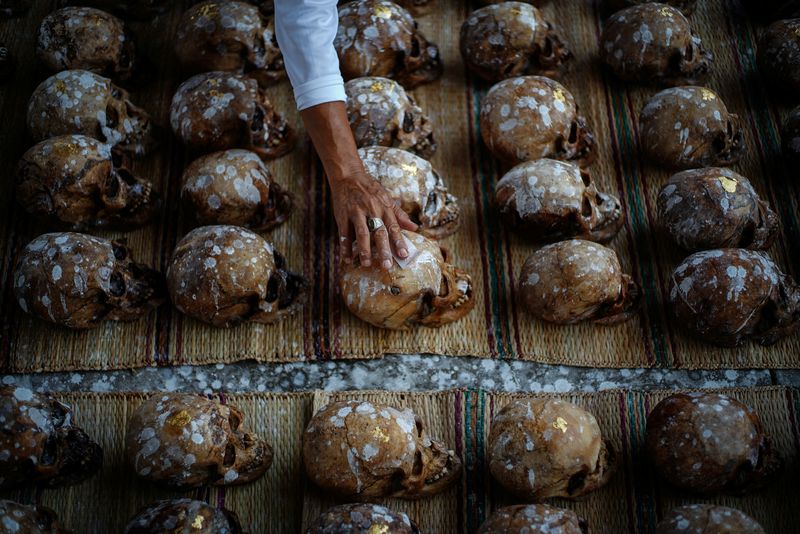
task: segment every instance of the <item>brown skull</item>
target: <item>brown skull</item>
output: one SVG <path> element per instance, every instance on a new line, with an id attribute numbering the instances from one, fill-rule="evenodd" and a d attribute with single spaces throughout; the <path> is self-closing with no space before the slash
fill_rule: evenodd
<path id="1" fill-rule="evenodd" d="M 670 300 L 672 312 L 678 323 L 700 339 L 722 346 L 739 346 L 751 339 L 762 345 L 771 345 L 795 332 L 800 326 L 800 288 L 792 278 L 782 273 L 777 266 L 765 253 L 741 249 L 719 249 L 695 253 L 684 260 L 676 269 L 671 277 Z"/>
<path id="2" fill-rule="evenodd" d="M 269 324 L 295 313 L 302 305 L 302 296 L 308 283 L 300 276 L 286 270 L 285 259 L 261 236 L 241 227 L 221 225 L 200 227 L 189 233 L 177 244 L 167 274 L 167 283 L 172 303 L 182 312 L 196 319 L 218 327 L 230 327 L 246 321 Z"/>
<path id="3" fill-rule="evenodd" d="M 600 52 L 603 61 L 620 79 L 660 85 L 676 85 L 695 84 L 706 77 L 713 58 L 702 46 L 700 39 L 693 32 L 688 20 L 678 9 L 659 3 L 643 3 L 615 13 L 606 23 L 601 38 Z"/>
<path id="4" fill-rule="evenodd" d="M 334 42 L 340 61 L 340 67 L 345 80 L 366 76 L 381 76 L 394 79 L 408 89 L 436 80 L 441 76 L 443 69 L 437 45 L 429 42 L 419 31 L 416 22 L 408 11 L 393 2 L 385 0 L 356 0 L 343 5 L 339 10 L 339 28 Z"/>
<path id="5" fill-rule="evenodd" d="M 616 461 L 610 445 L 602 436 L 598 423 L 592 414 L 571 403 L 556 399 L 532 399 L 515 401 L 503 408 L 492 420 L 488 443 L 489 471 L 497 482 L 516 495 L 527 500 L 538 501 L 555 497 L 576 498 L 598 489 L 606 484 L 612 475 Z"/>
<path id="6" fill-rule="evenodd" d="M 470 276 L 464 271 L 448 263 L 447 251 L 439 246 L 436 242 L 414 233 L 403 231 L 405 237 L 414 247 L 416 252 L 410 250 L 411 259 L 404 268 L 394 263 L 389 270 L 383 269 L 376 260 L 370 267 L 362 267 L 357 260 L 343 267 L 340 279 L 340 291 L 347 307 L 354 315 L 375 326 L 397 330 L 406 330 L 418 326 L 438 327 L 458 320 L 471 311 L 475 304 Z"/>
<path id="7" fill-rule="evenodd" d="M 69 5 L 86 5 L 116 13 L 125 18 L 141 20 L 146 20 L 151 19 L 171 9 L 174 4 L 174 0 L 62 0 L 63 3 Z"/>
<path id="8" fill-rule="evenodd" d="M 409 152 L 400 149 L 380 147 L 359 148 L 359 154 L 369 175 L 382 184 L 392 199 L 398 202 L 401 208 L 419 226 L 418 233 L 433 239 L 441 239 L 454 233 L 460 225 L 459 217 L 460 211 L 457 199 L 449 193 L 445 184 L 440 175 L 434 170 L 429 162 Z"/>
<path id="9" fill-rule="evenodd" d="M 0 500 L 0 532 L 11 534 L 71 534 L 71 532 L 62 528 L 54 511 L 42 506 L 30 506 L 7 500 Z"/>
<path id="10" fill-rule="evenodd" d="M 283 58 L 277 44 L 273 19 L 265 17 L 258 8 L 248 3 L 236 1 L 214 1 L 201 2 L 185 11 L 178 26 L 175 49 L 178 59 L 185 67 L 194 72 L 217 71 L 232 71 L 249 74 L 263 84 L 273 83 L 285 77 Z"/>
<path id="11" fill-rule="evenodd" d="M 74 69 L 83 69 L 120 81 L 128 80 L 133 76 L 136 65 L 136 55 L 133 39 L 122 21 L 109 13 L 94 8 L 66 7 L 51 13 L 44 18 L 38 29 L 36 51 L 39 60 L 51 71 L 60 71 Z"/>
<path id="12" fill-rule="evenodd" d="M 520 274 L 519 291 L 522 307 L 538 319 L 559 324 L 571 324 L 587 320 L 600 324 L 613 324 L 627 320 L 634 314 L 639 302 L 640 289 L 628 274 L 623 273 L 617 255 L 613 250 L 592 242 L 575 239 L 544 246 L 526 259 Z"/>
<path id="13" fill-rule="evenodd" d="M 77 233 L 49 233 L 37 237 L 24 248 L 17 262 L 14 274 L 14 290 L 16 299 L 23 310 L 44 320 L 75 329 L 97 328 L 104 321 L 132 321 L 142 317 L 165 301 L 164 281 L 161 274 L 141 264 L 134 262 L 130 250 L 123 243 Z"/>
<path id="14" fill-rule="evenodd" d="M 715 166 L 728 166 L 738 161 L 744 147 L 738 116 L 729 113 L 725 105 L 716 93 L 704 87 L 686 86 L 667 89 L 653 96 L 645 106 L 640 116 L 639 127 L 641 134 L 641 149 L 652 161 L 667 168 L 682 169 Z"/>
<path id="15" fill-rule="evenodd" d="M 256 153 L 239 149 L 232 149 L 203 156 L 191 163 L 183 173 L 181 196 L 185 205 L 199 224 L 230 224 L 263 231 L 274 228 L 287 220 L 292 210 L 292 196 L 273 180 L 270 171 Z"/>
<path id="16" fill-rule="evenodd" d="M 162 534 L 167 532 L 174 533 L 209 534 L 243 534 L 237 515 L 233 512 L 224 508 L 218 508 L 211 506 L 206 502 L 183 498 L 157 501 L 140 511 L 126 526 L 125 534 Z"/>
<path id="17" fill-rule="evenodd" d="M 796 99 L 796 95 L 800 88 L 800 18 L 784 20 L 778 20 L 765 29 L 758 43 L 758 64 L 759 72 L 769 81 L 769 88 L 781 93 L 791 95 L 792 100 Z"/>
<path id="18" fill-rule="evenodd" d="M 482 78 L 493 83 L 505 79 L 530 74 L 539 74 L 549 76 L 557 76 L 564 62 L 573 57 L 552 25 L 536 7 L 522 2 L 504 2 L 475 10 L 462 25 L 460 36 L 460 50 L 466 64 L 469 69 Z"/>
<path id="19" fill-rule="evenodd" d="M 461 461 L 452 450 L 448 450 L 444 444 L 427 436 L 422 420 L 409 409 L 401 410 L 385 405 L 354 401 L 340 401 L 327 405 L 313 416 L 303 436 L 303 457 L 306 473 L 312 482 L 325 492 L 332 492 L 343 497 L 365 499 L 388 497 L 411 499 L 425 498 L 443 491 L 461 475 Z"/>
<path id="20" fill-rule="evenodd" d="M 269 444 L 244 426 L 245 416 L 238 408 L 192 394 L 156 394 L 141 404 L 132 415 L 128 423 L 125 441 L 125 455 L 139 477 L 176 488 L 191 488 L 206 485 L 240 485 L 259 479 L 272 463 L 272 450 Z"/>
<path id="21" fill-rule="evenodd" d="M 498 509 L 484 522 L 478 530 L 478 534 L 510 534 L 526 532 L 535 533 L 564 534 L 588 534 L 589 530 L 587 522 L 572 511 L 544 504 L 510 506 Z"/>
<path id="22" fill-rule="evenodd" d="M 769 249 L 778 231 L 778 217 L 760 198 L 746 178 L 728 169 L 711 167 L 680 172 L 673 176 L 661 190 L 658 197 L 658 216 L 660 224 L 675 242 L 685 249 L 692 251 L 720 248 L 734 248 Z"/>
<path id="23" fill-rule="evenodd" d="M 691 505 L 678 507 L 668 512 L 657 526 L 655 534 L 712 534 L 716 533 L 725 534 L 766 534 L 763 528 L 752 518 L 738 510 L 724 506 L 704 504 Z"/>
<path id="24" fill-rule="evenodd" d="M 173 98 L 170 111 L 171 126 L 176 136 L 193 151 L 208 152 L 233 148 L 244 148 L 254 151 L 263 159 L 273 159 L 284 155 L 293 149 L 295 142 L 294 132 L 282 115 L 274 109 L 266 95 L 255 80 L 239 74 L 224 72 L 211 72 L 197 75 L 182 83 Z"/>
<path id="25" fill-rule="evenodd" d="M 426 159 L 430 159 L 437 149 L 432 124 L 422 110 L 398 83 L 387 78 L 375 77 L 363 77 L 351 80 L 344 85 L 347 95 L 347 111 L 348 119 L 358 147 L 375 146 L 395 147 L 413 152 Z"/>
<path id="26" fill-rule="evenodd" d="M 562 160 L 576 160 L 583 166 L 590 164 L 596 156 L 594 139 L 587 129 L 585 119 L 580 116 L 573 95 L 559 83 L 549 78 L 538 76 L 524 76 L 502 81 L 493 86 L 481 102 L 480 123 L 481 135 L 485 144 L 496 158 L 509 165 L 514 165 L 525 161 L 542 158 L 550 158 Z"/>
<path id="27" fill-rule="evenodd" d="M 505 223 L 510 228 L 537 241 L 551 241 L 574 237 L 600 242 L 610 241 L 623 225 L 624 219 L 619 200 L 614 196 L 598 192 L 590 174 L 574 163 L 548 159 L 541 159 L 520 164 L 510 170 L 496 185 L 496 202 Z"/>
<path id="28" fill-rule="evenodd" d="M 145 224 L 152 220 L 160 207 L 160 200 L 151 183 L 136 177 L 124 167 L 117 165 L 110 146 L 92 138 L 80 135 L 64 135 L 42 141 L 27 151 L 19 162 L 17 174 L 16 199 L 27 212 L 35 216 L 48 218 L 74 230 L 90 228 L 118 228 L 128 230 Z"/>
<path id="29" fill-rule="evenodd" d="M 716 393 L 676 393 L 657 404 L 647 418 L 646 449 L 653 466 L 660 476 L 674 486 L 682 490 L 702 494 L 734 493 L 739 494 L 761 487 L 780 469 L 781 460 L 772 449 L 770 437 L 765 434 L 758 416 L 751 408 L 728 396 Z"/>
<path id="30" fill-rule="evenodd" d="M 696 0 L 614 0 L 606 0 L 605 2 L 607 7 L 615 12 L 628 7 L 657 2 L 680 10 L 684 15 L 689 16 L 692 14 L 695 8 Z"/>
<path id="31" fill-rule="evenodd" d="M 30 133 L 36 141 L 67 134 L 80 134 L 99 139 L 112 146 L 115 150 L 144 155 L 155 145 L 149 115 L 131 102 L 127 91 L 115 85 L 108 79 L 85 70 L 70 70 L 60 72 L 43 81 L 36 89 L 30 99 L 27 112 L 27 122 Z"/>
<path id="32" fill-rule="evenodd" d="M 783 157 L 788 161 L 790 168 L 796 168 L 800 167 L 800 106 L 791 111 L 783 123 L 781 132 L 782 146 Z"/>
<path id="33" fill-rule="evenodd" d="M 95 475 L 102 468 L 103 450 L 80 427 L 74 426 L 72 408 L 46 395 L 40 395 L 24 387 L 7 386 L 0 388 L 0 489 L 4 490 L 32 484 L 49 488 L 68 486 L 80 483 Z"/>
<path id="34" fill-rule="evenodd" d="M 374 534 L 378 533 L 407 534 L 421 534 L 418 528 L 405 513 L 396 512 L 377 504 L 357 503 L 336 506 L 332 507 L 316 518 L 306 530 L 305 534 L 331 534 L 339 532 L 346 532 L 352 534 Z"/>

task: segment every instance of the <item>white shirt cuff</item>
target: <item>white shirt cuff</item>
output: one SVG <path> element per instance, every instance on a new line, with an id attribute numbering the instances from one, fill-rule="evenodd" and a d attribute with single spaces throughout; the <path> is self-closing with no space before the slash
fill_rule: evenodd
<path id="1" fill-rule="evenodd" d="M 344 83 L 341 75 L 329 75 L 309 81 L 294 88 L 295 98 L 298 110 L 302 110 L 319 104 L 336 101 L 346 101 L 346 95 L 344 87 Z"/>

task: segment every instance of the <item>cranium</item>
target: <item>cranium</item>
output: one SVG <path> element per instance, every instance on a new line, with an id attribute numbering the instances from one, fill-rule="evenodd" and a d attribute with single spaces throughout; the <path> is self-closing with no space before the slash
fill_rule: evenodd
<path id="1" fill-rule="evenodd" d="M 795 96 L 800 89 L 800 25 L 800 19 L 796 18 L 775 21 L 767 27 L 761 35 L 758 44 L 758 72 L 765 77 L 770 89 L 778 93 L 788 94 L 791 101 L 795 101 Z M 796 5 L 794 9 L 800 9 Z"/>
<path id="2" fill-rule="evenodd" d="M 27 122 L 30 133 L 36 141 L 64 134 L 81 134 L 99 139 L 112 146 L 116 150 L 144 155 L 155 143 L 148 114 L 130 102 L 128 93 L 106 78 L 85 70 L 69 70 L 60 72 L 43 81 L 36 89 L 30 99 L 27 112 Z"/>
<path id="3" fill-rule="evenodd" d="M 296 312 L 302 305 L 302 299 L 307 283 L 301 276 L 286 270 L 285 260 L 265 239 L 249 230 L 234 226 L 221 225 L 200 227 L 190 232 L 177 244 L 167 275 L 167 282 L 172 302 L 180 311 L 194 318 L 218 327 L 229 327 L 243 322 L 272 323 Z"/>
<path id="4" fill-rule="evenodd" d="M 705 504 L 696 504 L 692 505 L 681 506 L 667 512 L 656 528 L 656 534 L 687 534 L 698 533 L 703 534 L 707 533 L 742 534 L 766 534 L 762 526 L 751 517 L 738 510 L 724 506 Z"/>
<path id="5" fill-rule="evenodd" d="M 16 189 L 16 200 L 32 215 L 45 217 L 76 230 L 92 227 L 99 228 L 119 228 L 130 229 L 147 223 L 155 216 L 160 206 L 160 200 L 151 183 L 136 177 L 123 166 L 118 166 L 109 146 L 92 138 L 80 135 L 64 135 L 42 141 L 27 151 L 19 162 Z"/>
<path id="6" fill-rule="evenodd" d="M 228 509 L 212 506 L 205 502 L 184 498 L 157 501 L 140 511 L 126 526 L 125 534 L 183 533 L 200 534 L 243 534 L 237 515 Z"/>
<path id="7" fill-rule="evenodd" d="M 738 116 L 729 113 L 719 96 L 709 89 L 702 87 L 687 86 L 667 89 L 658 93 L 648 101 L 641 113 L 639 127 L 642 151 L 654 162 L 668 168 L 683 169 L 713 166 L 727 166 L 737 162 L 744 147 Z"/>
<path id="8" fill-rule="evenodd" d="M 282 115 L 275 110 L 266 95 L 255 80 L 239 74 L 224 72 L 210 72 L 194 76 L 181 84 L 173 98 L 170 111 L 171 126 L 177 137 L 192 150 L 206 152 L 234 148 L 245 148 L 254 151 L 263 159 L 277 158 L 291 151 L 295 144 L 294 132 Z"/>
<path id="9" fill-rule="evenodd" d="M 506 534 L 527 532 L 532 533 L 567 534 L 589 534 L 589 528 L 585 519 L 581 518 L 573 511 L 544 504 L 510 506 L 498 509 L 484 522 L 478 530 L 478 534 Z"/>
<path id="10" fill-rule="evenodd" d="M 123 243 L 77 233 L 49 233 L 37 237 L 24 248 L 17 262 L 14 274 L 14 290 L 17 301 L 23 310 L 47 321 L 78 329 L 97 327 L 104 321 L 131 321 L 144 316 L 166 299 L 162 274 L 133 261 L 130 250 Z"/>
<path id="11" fill-rule="evenodd" d="M 728 169 L 711 167 L 684 171 L 672 176 L 660 192 L 658 198 L 658 216 L 660 224 L 682 248 L 692 251 L 723 248 L 769 249 L 778 231 L 778 218 L 766 203 L 762 201 L 746 178 Z"/>
<path id="12" fill-rule="evenodd" d="M 375 77 L 364 77 L 351 80 L 344 85 L 347 95 L 347 115 L 358 147 L 375 146 L 395 147 L 413 152 L 426 159 L 430 159 L 436 151 L 437 145 L 434 139 L 433 126 L 422 110 L 398 83 L 387 78 Z"/>
<path id="13" fill-rule="evenodd" d="M 384 187 L 392 199 L 398 202 L 402 210 L 408 214 L 412 220 L 419 225 L 419 233 L 429 238 L 440 239 L 453 234 L 460 225 L 459 216 L 460 210 L 457 199 L 449 193 L 440 175 L 434 170 L 429 162 L 409 152 L 398 149 L 382 147 L 368 147 L 359 149 L 359 154 L 368 173 Z"/>
<path id="14" fill-rule="evenodd" d="M 713 58 L 702 46 L 700 38 L 694 34 L 686 17 L 677 9 L 663 4 L 646 2 L 615 13 L 606 23 L 601 38 L 601 57 L 605 64 L 619 77 L 624 80 L 669 85 L 694 84 L 706 77 Z M 643 34 L 643 27 L 647 29 L 647 38 Z"/>
<path id="15" fill-rule="evenodd" d="M 556 399 L 533 399 L 515 401 L 503 408 L 492 420 L 488 443 L 489 471 L 497 482 L 516 495 L 527 500 L 538 501 L 554 497 L 577 498 L 605 485 L 611 477 L 616 461 L 611 445 L 603 438 L 597 421 L 591 413 L 571 403 Z"/>
<path id="16" fill-rule="evenodd" d="M 256 6 L 244 2 L 211 0 L 199 3 L 185 11 L 178 26 L 175 49 L 179 61 L 193 72 L 218 71 L 233 71 L 247 74 L 264 84 L 273 83 L 285 77 L 283 58 L 277 44 L 273 19 L 265 17 Z"/>
<path id="17" fill-rule="evenodd" d="M 610 241 L 625 223 L 619 200 L 614 196 L 598 192 L 589 173 L 573 163 L 547 159 L 540 159 L 519 164 L 510 170 L 496 185 L 496 201 L 503 219 L 508 227 L 536 240 L 549 241 L 575 237 L 600 242 Z"/>
<path id="18" fill-rule="evenodd" d="M 507 164 L 514 165 L 525 161 L 547 157 L 562 160 L 576 160 L 583 166 L 590 164 L 596 156 L 594 139 L 587 129 L 585 119 L 580 116 L 573 96 L 559 83 L 549 78 L 538 76 L 524 76 L 502 81 L 494 85 L 481 102 L 480 128 L 483 141 L 496 158 Z"/>
<path id="19" fill-rule="evenodd" d="M 292 210 L 292 196 L 273 180 L 269 170 L 257 154 L 246 150 L 232 149 L 203 156 L 191 163 L 183 173 L 181 197 L 199 224 L 231 224 L 259 230 L 273 229 L 287 220 Z"/>
<path id="20" fill-rule="evenodd" d="M 151 19 L 169 10 L 175 3 L 171 0 L 61 0 L 64 4 L 75 5 L 87 5 L 116 13 L 126 18 L 141 20 L 146 20 Z"/>
<path id="21" fill-rule="evenodd" d="M 410 329 L 418 325 L 436 327 L 458 320 L 471 311 L 475 304 L 470 276 L 464 271 L 448 263 L 447 251 L 434 242 L 420 235 L 404 231 L 404 235 L 418 251 L 403 269 L 394 264 L 389 270 L 382 269 L 376 261 L 369 267 L 363 267 L 357 262 L 344 266 L 340 279 L 340 290 L 346 305 L 353 314 L 374 326 L 398 330 Z"/>
<path id="22" fill-rule="evenodd" d="M 385 0 L 356 0 L 343 5 L 339 10 L 339 28 L 334 42 L 340 61 L 340 67 L 345 80 L 366 76 L 382 76 L 396 80 L 408 89 L 438 79 L 443 72 L 438 47 L 425 38 L 418 29 L 417 24 L 408 11 L 393 2 Z"/>
<path id="23" fill-rule="evenodd" d="M 372 534 L 376 533 L 409 534 L 421 534 L 418 528 L 405 513 L 395 512 L 382 505 L 363 503 L 347 504 L 332 507 L 316 518 L 306 530 L 305 534 L 331 534 L 339 532 Z"/>
<path id="24" fill-rule="evenodd" d="M 244 426 L 245 415 L 235 407 L 192 394 L 157 394 L 145 401 L 135 410 L 128 423 L 125 441 L 125 454 L 137 475 L 151 481 L 178 488 L 189 488 L 207 485 L 236 485 L 248 483 L 261 477 L 272 463 L 272 450 L 269 444 Z"/>
<path id="25" fill-rule="evenodd" d="M 46 395 L 40 395 L 24 387 L 6 386 L 0 389 L 0 489 L 4 490 L 30 484 L 51 488 L 78 484 L 95 475 L 102 465 L 103 451 L 81 428 L 74 426 L 72 408 Z"/>
<path id="26" fill-rule="evenodd" d="M 385 405 L 354 401 L 342 401 L 328 404 L 313 416 L 303 436 L 303 457 L 306 473 L 312 482 L 323 490 L 348 498 L 368 499 L 386 497 L 413 499 L 428 497 L 444 490 L 460 476 L 461 462 L 452 450 L 447 450 L 444 444 L 427 436 L 422 420 L 409 409 L 401 410 Z"/>
<path id="27" fill-rule="evenodd" d="M 492 82 L 528 74 L 557 75 L 564 62 L 573 57 L 552 25 L 535 6 L 521 2 L 504 2 L 475 10 L 462 25 L 460 36 L 460 50 L 468 68 L 483 79 Z"/>
<path id="28" fill-rule="evenodd" d="M 62 528 L 54 511 L 43 506 L 30 506 L 7 500 L 0 500 L 0 518 L 3 533 L 36 534 L 71 534 L 71 532 Z"/>
<path id="29" fill-rule="evenodd" d="M 741 249 L 719 249 L 695 253 L 688 257 L 676 268 L 671 277 L 670 300 L 672 312 L 678 322 L 699 338 L 723 346 L 739 346 L 751 339 L 762 345 L 771 345 L 795 332 L 800 326 L 800 288 L 792 278 L 782 273 L 777 266 L 765 253 Z"/>
<path id="30" fill-rule="evenodd" d="M 628 7 L 651 3 L 656 3 L 665 4 L 668 6 L 679 9 L 684 15 L 689 16 L 692 14 L 695 8 L 696 0 L 614 0 L 606 0 L 607 7 L 615 12 Z"/>

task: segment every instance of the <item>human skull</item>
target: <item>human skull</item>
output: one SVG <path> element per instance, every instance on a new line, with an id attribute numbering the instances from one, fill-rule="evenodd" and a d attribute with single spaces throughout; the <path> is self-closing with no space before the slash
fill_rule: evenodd
<path id="1" fill-rule="evenodd" d="M 285 259 L 264 238 L 249 230 L 237 226 L 220 225 L 200 227 L 187 234 L 177 245 L 167 272 L 167 283 L 172 302 L 180 311 L 194 318 L 217 327 L 230 327 L 246 321 L 269 324 L 295 313 L 302 305 L 302 297 L 308 283 L 300 276 L 287 270 Z"/>
<path id="2" fill-rule="evenodd" d="M 63 4 L 72 5 L 85 5 L 94 7 L 116 13 L 125 18 L 141 20 L 148 20 L 153 18 L 168 11 L 174 4 L 174 0 L 61 0 Z"/>
<path id="3" fill-rule="evenodd" d="M 439 239 L 449 236 L 457 230 L 460 224 L 459 218 L 460 210 L 457 199 L 449 193 L 441 176 L 434 170 L 429 162 L 409 152 L 399 149 L 375 146 L 359 149 L 358 152 L 369 175 L 380 182 L 391 198 L 399 203 L 401 209 L 408 214 L 411 220 L 419 225 L 418 232 L 428 238 Z"/>
<path id="4" fill-rule="evenodd" d="M 237 514 L 229 510 L 212 506 L 205 502 L 186 498 L 156 501 L 140 511 L 126 526 L 125 534 L 160 534 L 168 532 L 172 533 L 211 534 L 243 534 Z"/>
<path id="5" fill-rule="evenodd" d="M 494 85 L 481 102 L 480 121 L 481 135 L 485 144 L 496 158 L 509 165 L 514 165 L 525 161 L 542 158 L 550 158 L 562 160 L 576 160 L 583 166 L 590 164 L 596 156 L 594 139 L 587 129 L 585 119 L 578 115 L 578 109 L 573 96 L 564 86 L 552 79 L 539 76 L 524 76 L 502 81 Z"/>
<path id="6" fill-rule="evenodd" d="M 278 47 L 273 19 L 265 17 L 256 6 L 244 2 L 211 0 L 203 2 L 191 7 L 183 14 L 177 30 L 175 50 L 180 63 L 194 72 L 217 71 L 233 71 L 247 74 L 265 85 L 286 77 L 282 55 Z"/>
<path id="7" fill-rule="evenodd" d="M 74 417 L 71 407 L 58 401 L 47 395 L 40 395 L 25 387 L 5 386 L 0 388 L 0 489 L 4 490 L 32 484 L 48 488 L 62 487 L 80 483 L 95 475 L 102 467 L 103 449 L 87 435 L 80 427 L 74 426 Z"/>
<path id="8" fill-rule="evenodd" d="M 514 401 L 502 409 L 492 420 L 488 442 L 489 472 L 498 483 L 513 494 L 530 501 L 539 501 L 555 497 L 576 498 L 603 487 L 612 475 L 616 461 L 611 445 L 603 437 L 599 426 L 593 414 L 569 402 L 556 399 L 532 399 Z"/>
<path id="9" fill-rule="evenodd" d="M 537 319 L 559 324 L 571 324 L 587 320 L 606 325 L 618 323 L 627 320 L 634 314 L 639 302 L 640 288 L 628 274 L 623 273 L 617 255 L 613 250 L 589 241 L 574 239 L 548 245 L 540 249 L 527 258 L 520 273 L 519 292 L 522 306 Z"/>
<path id="10" fill-rule="evenodd" d="M 387 78 L 375 77 L 363 77 L 351 80 L 345 84 L 348 119 L 358 147 L 375 146 L 393 147 L 413 152 L 426 159 L 431 159 L 437 148 L 432 124 L 422 110 L 400 84 Z"/>
<path id="11" fill-rule="evenodd" d="M 256 153 L 239 149 L 232 149 L 203 156 L 191 163 L 183 173 L 181 197 L 199 224 L 230 224 L 263 231 L 271 229 L 285 222 L 292 211 L 292 195 L 273 181 L 270 171 Z"/>
<path id="12" fill-rule="evenodd" d="M 339 25 L 334 44 L 340 60 L 340 67 L 345 80 L 366 76 L 381 76 L 394 79 L 408 89 L 437 80 L 443 71 L 438 47 L 426 39 L 418 29 L 416 22 L 408 11 L 393 2 L 385 0 L 356 0 L 339 7 Z"/>
<path id="13" fill-rule="evenodd" d="M 350 534 L 374 534 L 378 533 L 407 534 L 421 534 L 418 528 L 405 513 L 396 512 L 377 504 L 355 503 L 341 505 L 330 508 L 316 518 L 306 530 L 304 534 L 333 534 L 346 532 Z"/>
<path id="14" fill-rule="evenodd" d="M 115 150 L 144 155 L 155 145 L 150 118 L 145 111 L 137 107 L 130 101 L 127 91 L 117 86 L 109 79 L 85 70 L 66 70 L 45 79 L 35 90 L 29 101 L 27 113 L 27 122 L 30 133 L 36 141 L 67 134 L 81 134 L 96 138 L 112 146 Z"/>
<path id="15" fill-rule="evenodd" d="M 759 72 L 770 82 L 769 88 L 792 96 L 793 100 L 800 89 L 800 18 L 784 20 L 777 20 L 767 27 L 759 39 L 757 56 Z"/>
<path id="16" fill-rule="evenodd" d="M 340 291 L 347 307 L 355 316 L 375 326 L 396 330 L 406 330 L 418 326 L 438 327 L 458 320 L 471 311 L 475 304 L 471 278 L 466 272 L 448 263 L 448 253 L 435 242 L 415 233 L 403 231 L 404 237 L 413 244 L 417 251 L 404 268 L 394 264 L 387 271 L 375 262 L 369 267 L 360 266 L 357 258 L 353 263 L 344 265 L 340 277 Z"/>
<path id="17" fill-rule="evenodd" d="M 625 222 L 619 200 L 614 196 L 598 192 L 590 174 L 574 163 L 548 159 L 540 159 L 519 164 L 504 175 L 495 188 L 497 206 L 507 227 L 535 240 L 549 241 L 575 237 L 600 242 L 610 241 L 617 233 Z"/>
<path id="18" fill-rule="evenodd" d="M 671 7 L 679 9 L 684 15 L 689 16 L 692 14 L 695 8 L 696 0 L 606 0 L 606 3 L 609 8 L 615 12 L 628 7 L 651 3 L 656 3 L 665 4 Z"/>
<path id="19" fill-rule="evenodd" d="M 728 166 L 738 161 L 744 148 L 738 115 L 729 113 L 725 105 L 716 93 L 704 87 L 686 86 L 663 90 L 650 99 L 642 111 L 639 124 L 642 151 L 654 162 L 671 169 L 684 169 L 714 166 Z"/>
<path id="20" fill-rule="evenodd" d="M 800 106 L 793 109 L 783 123 L 781 133 L 783 155 L 789 163 L 791 168 L 796 168 L 800 167 Z"/>
<path id="21" fill-rule="evenodd" d="M 746 178 L 728 169 L 711 167 L 684 171 L 672 176 L 660 192 L 657 201 L 659 222 L 675 242 L 685 249 L 692 251 L 723 248 L 769 249 L 778 231 L 778 220 L 776 214 L 760 198 Z"/>
<path id="22" fill-rule="evenodd" d="M 63 135 L 42 141 L 27 151 L 19 162 L 17 174 L 16 200 L 29 214 L 53 220 L 74 230 L 81 230 L 89 227 L 131 229 L 145 224 L 154 218 L 160 206 L 160 200 L 151 183 L 136 177 L 126 168 L 117 164 L 109 146 L 92 138 L 80 135 Z"/>
<path id="23" fill-rule="evenodd" d="M 180 85 L 172 101 L 170 112 L 171 126 L 176 136 L 193 151 L 207 152 L 235 148 L 244 148 L 254 151 L 263 159 L 273 159 L 284 155 L 293 149 L 295 142 L 294 132 L 282 115 L 274 109 L 268 98 L 254 79 L 238 74 L 218 71 L 195 75 Z"/>
<path id="24" fill-rule="evenodd" d="M 74 69 L 82 69 L 120 81 L 128 80 L 133 76 L 136 66 L 136 56 L 134 42 L 129 32 L 122 21 L 113 15 L 94 8 L 82 7 L 65 7 L 51 13 L 45 17 L 38 28 L 36 48 L 37 57 L 50 71 L 60 71 Z"/>
<path id="25" fill-rule="evenodd" d="M 766 534 L 763 528 L 751 517 L 738 510 L 724 506 L 705 504 L 695 504 L 675 508 L 668 512 L 657 526 L 655 534 Z"/>
<path id="26" fill-rule="evenodd" d="M 714 57 L 703 49 L 700 38 L 694 34 L 686 17 L 677 9 L 663 4 L 646 2 L 618 12 L 611 16 L 606 23 L 601 38 L 601 59 L 620 79 L 662 85 L 677 85 L 694 84 L 705 78 Z"/>
<path id="27" fill-rule="evenodd" d="M 758 416 L 751 408 L 725 394 L 707 393 L 676 393 L 657 404 L 647 418 L 646 450 L 653 467 L 662 478 L 677 488 L 694 493 L 705 494 L 729 493 L 738 494 L 763 486 L 780 468 L 781 462 L 762 426 Z"/>
<path id="28" fill-rule="evenodd" d="M 460 37 L 460 50 L 466 64 L 470 70 L 485 80 L 493 82 L 528 74 L 539 74 L 549 76 L 557 76 L 562 66 L 572 55 L 557 32 L 555 28 L 535 6 L 521 2 L 503 2 L 475 10 L 461 26 Z"/>
<path id="29" fill-rule="evenodd" d="M 459 478 L 461 470 L 461 460 L 442 443 L 427 436 L 423 421 L 409 409 L 400 410 L 391 406 L 350 400 L 331 403 L 324 407 L 313 416 L 306 429 L 303 438 L 303 460 L 308 478 L 321 489 L 348 498 L 370 499 L 388 497 L 415 499 L 429 497 L 444 490 Z"/>
<path id="30" fill-rule="evenodd" d="M 75 329 L 97 328 L 103 321 L 132 321 L 144 316 L 165 301 L 164 281 L 160 273 L 134 261 L 130 250 L 124 243 L 78 233 L 48 233 L 35 238 L 23 250 L 17 262 L 14 274 L 14 290 L 16 299 L 23 310 L 41 319 Z"/>
<path id="31" fill-rule="evenodd" d="M 501 508 L 492 513 L 478 530 L 478 534 L 511 534 L 527 532 L 532 533 L 565 534 L 589 534 L 589 528 L 587 522 L 572 511 L 544 504 L 535 504 L 533 505 L 518 505 Z"/>
<path id="32" fill-rule="evenodd" d="M 199 395 L 174 393 L 170 394 L 157 394 L 144 401 L 135 411 L 128 422 L 125 443 L 126 458 L 139 477 L 175 488 L 193 488 L 211 484 L 221 486 L 246 484 L 261 477 L 272 464 L 272 449 L 268 443 L 244 426 L 245 415 L 237 408 Z"/>
<path id="33" fill-rule="evenodd" d="M 800 326 L 800 288 L 792 278 L 782 273 L 777 266 L 765 253 L 741 249 L 719 249 L 695 253 L 687 258 L 676 268 L 671 277 L 670 292 L 670 303 L 672 312 L 678 323 L 700 339 L 722 346 L 739 346 L 752 339 L 762 345 L 771 345 L 795 332 Z"/>
<path id="34" fill-rule="evenodd" d="M 58 521 L 56 513 L 50 509 L 43 506 L 30 506 L 7 500 L 0 500 L 0 531 L 4 534 L 71 534 L 71 532 L 62 528 Z"/>
<path id="35" fill-rule="evenodd" d="M 0 0 L 0 16 L 8 18 L 18 17 L 27 12 L 31 4 L 31 0 Z"/>

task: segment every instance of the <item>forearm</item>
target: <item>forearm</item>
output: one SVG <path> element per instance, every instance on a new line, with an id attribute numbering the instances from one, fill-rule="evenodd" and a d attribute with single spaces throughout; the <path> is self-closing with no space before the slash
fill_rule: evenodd
<path id="1" fill-rule="evenodd" d="M 319 104 L 301 111 L 301 115 L 309 135 L 322 163 L 331 186 L 335 186 L 336 182 L 345 177 L 364 173 L 364 167 L 358 154 L 356 145 L 348 121 L 344 102 L 336 101 Z"/>

